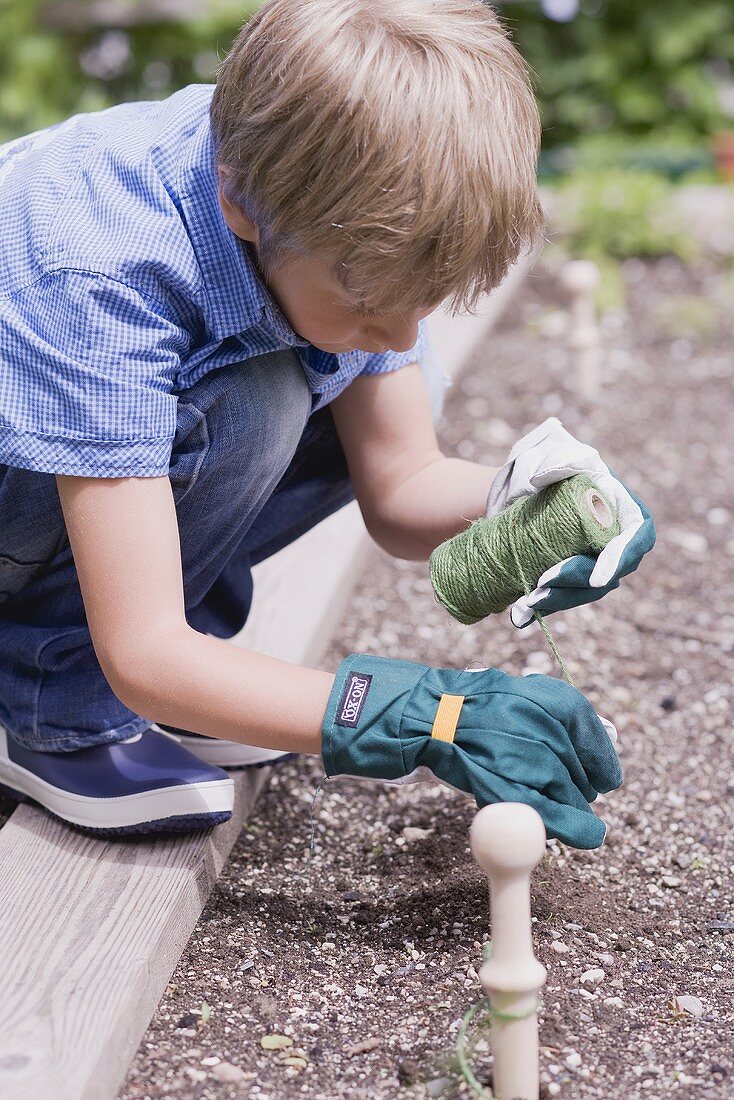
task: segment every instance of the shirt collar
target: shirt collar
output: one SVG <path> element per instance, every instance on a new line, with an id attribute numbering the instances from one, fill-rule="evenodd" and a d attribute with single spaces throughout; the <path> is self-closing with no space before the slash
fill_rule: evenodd
<path id="1" fill-rule="evenodd" d="M 190 147 L 183 161 L 178 190 L 188 231 L 204 280 L 204 309 L 207 328 L 216 339 L 223 339 L 246 332 L 250 328 L 264 323 L 285 346 L 304 347 L 309 343 L 296 334 L 270 294 L 258 273 L 245 245 L 226 225 L 218 202 L 215 154 L 208 114 L 190 138 Z"/>

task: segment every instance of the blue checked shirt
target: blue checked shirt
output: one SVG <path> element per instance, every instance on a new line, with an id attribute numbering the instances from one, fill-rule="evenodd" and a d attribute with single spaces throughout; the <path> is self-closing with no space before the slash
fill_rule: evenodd
<path id="1" fill-rule="evenodd" d="M 317 407 L 331 401 L 358 375 L 391 371 L 419 359 L 426 339 L 423 328 L 417 347 L 407 353 L 329 355 L 296 336 L 258 276 L 243 246 L 224 223 L 217 201 L 213 149 L 208 116 L 212 86 L 190 86 L 161 102 L 125 104 L 103 112 L 77 116 L 57 126 L 0 147 L 0 463 L 43 472 L 102 477 L 166 475 L 176 424 L 177 394 L 213 370 L 271 351 L 296 347 Z"/>

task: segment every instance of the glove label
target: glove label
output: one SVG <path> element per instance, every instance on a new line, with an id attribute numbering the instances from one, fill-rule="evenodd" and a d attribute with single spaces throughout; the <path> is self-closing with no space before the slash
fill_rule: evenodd
<path id="1" fill-rule="evenodd" d="M 352 672 L 348 678 L 339 703 L 337 715 L 335 723 L 342 726 L 355 728 L 359 721 L 371 685 L 372 675 Z"/>

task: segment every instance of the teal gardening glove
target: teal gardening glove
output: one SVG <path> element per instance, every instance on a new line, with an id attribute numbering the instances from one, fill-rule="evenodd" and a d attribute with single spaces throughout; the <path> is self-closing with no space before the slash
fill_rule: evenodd
<path id="1" fill-rule="evenodd" d="M 500 801 L 524 802 L 539 811 L 549 835 L 578 848 L 592 849 L 602 845 L 607 829 L 588 807 L 600 793 L 614 790 L 622 784 L 622 773 L 612 742 L 590 703 L 570 684 L 541 675 L 514 677 L 494 668 L 479 672 L 436 669 L 406 661 L 354 654 L 340 664 L 324 717 L 322 751 L 326 775 L 352 775 L 386 779 L 402 778 L 420 767 L 427 767 L 440 781 L 474 796 L 479 806 Z"/>

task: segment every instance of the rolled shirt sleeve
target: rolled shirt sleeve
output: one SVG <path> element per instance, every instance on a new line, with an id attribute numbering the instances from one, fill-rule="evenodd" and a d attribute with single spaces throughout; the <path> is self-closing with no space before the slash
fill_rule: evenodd
<path id="1" fill-rule="evenodd" d="M 176 422 L 176 397 L 171 390 L 190 339 L 186 331 L 143 294 L 108 275 L 66 269 L 49 273 L 0 300 L 0 463 L 42 472 L 102 477 L 167 475 Z"/>

